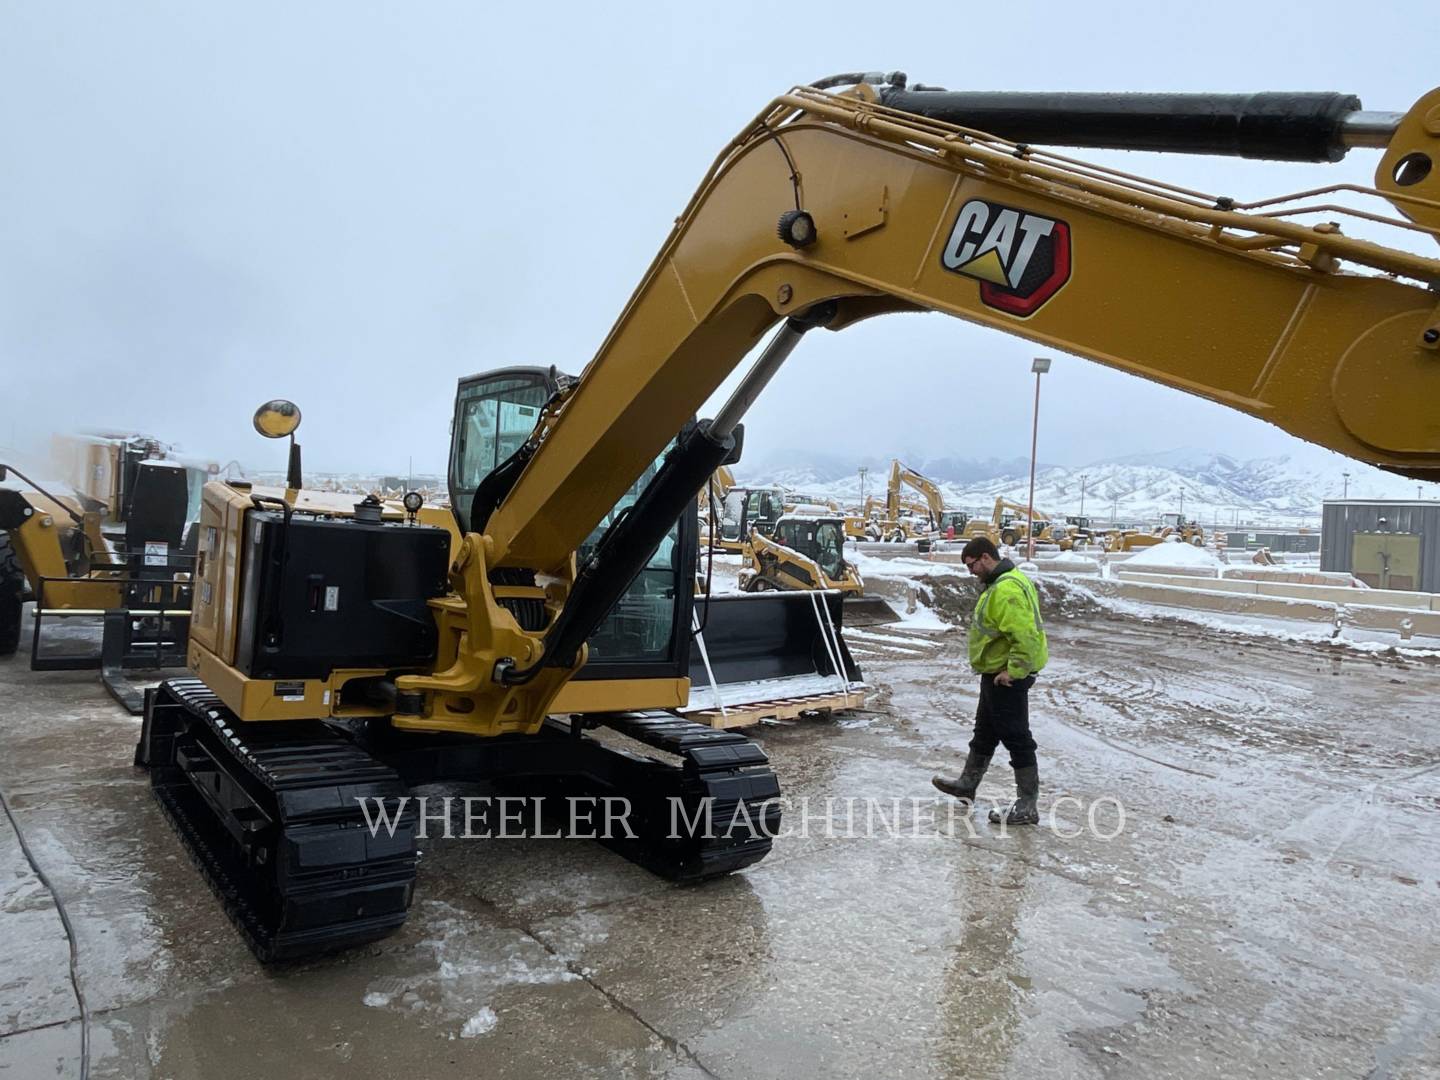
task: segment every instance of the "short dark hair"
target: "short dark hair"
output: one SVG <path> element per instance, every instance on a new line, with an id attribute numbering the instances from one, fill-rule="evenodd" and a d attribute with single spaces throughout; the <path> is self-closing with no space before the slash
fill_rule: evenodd
<path id="1" fill-rule="evenodd" d="M 985 536 L 976 536 L 967 543 L 961 553 L 962 562 L 987 555 L 998 560 L 999 552 L 993 541 Z"/>

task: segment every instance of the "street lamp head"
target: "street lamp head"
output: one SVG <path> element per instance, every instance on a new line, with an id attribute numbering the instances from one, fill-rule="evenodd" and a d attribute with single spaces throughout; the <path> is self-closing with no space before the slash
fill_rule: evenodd
<path id="1" fill-rule="evenodd" d="M 1047 373 L 1050 369 L 1052 361 L 1051 358 L 1040 358 L 1038 357 L 1033 359 L 1031 371 L 1037 375 Z"/>

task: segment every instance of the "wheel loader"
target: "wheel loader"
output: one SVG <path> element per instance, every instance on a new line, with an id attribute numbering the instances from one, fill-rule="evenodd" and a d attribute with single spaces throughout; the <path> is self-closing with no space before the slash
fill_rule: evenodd
<path id="1" fill-rule="evenodd" d="M 715 470 L 737 460 L 743 414 L 798 345 L 882 314 L 937 310 L 1258 415 L 1296 436 L 1410 477 L 1440 478 L 1440 437 L 1432 413 L 1440 392 L 1440 262 L 1429 245 L 1440 230 L 1439 89 L 1400 114 L 1367 112 L 1347 94 L 1138 95 L 988 94 L 909 86 L 903 75 L 853 72 L 793 88 L 766 106 L 720 151 L 612 329 L 574 384 L 519 388 L 490 418 L 496 466 L 476 469 L 469 518 L 455 534 L 371 509 L 345 517 L 306 507 L 303 492 L 273 494 L 217 482 L 206 485 L 188 664 L 194 677 L 165 683 L 150 695 L 136 761 L 259 956 L 275 960 L 373 940 L 401 924 L 415 886 L 415 784 L 486 779 L 541 798 L 606 795 L 626 802 L 633 834 L 608 838 L 623 853 L 676 879 L 698 880 L 751 865 L 771 850 L 779 783 L 758 743 L 655 711 L 684 694 L 688 680 L 677 631 L 695 611 L 686 544 L 665 544 Z M 1359 145 L 1382 150 L 1366 228 L 1386 239 L 1359 239 L 1330 224 L 1339 212 L 1304 195 L 1248 204 L 1085 165 L 1049 145 L 1093 146 L 1326 162 Z M 600 724 L 670 756 L 620 755 L 589 735 Z M 712 418 L 694 414 L 757 346 L 754 362 Z M 639 577 L 649 574 L 609 645 L 590 646 Z M 625 647 L 665 645 L 635 660 L 646 677 L 627 676 Z M 594 662 L 615 661 L 609 679 L 586 680 Z"/>

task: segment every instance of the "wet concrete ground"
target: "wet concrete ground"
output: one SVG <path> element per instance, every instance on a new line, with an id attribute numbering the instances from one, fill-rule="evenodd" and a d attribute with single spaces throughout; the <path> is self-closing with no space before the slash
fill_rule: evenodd
<path id="1" fill-rule="evenodd" d="M 1001 833 L 976 817 L 948 822 L 927 781 L 962 758 L 976 694 L 958 633 L 893 648 L 867 641 L 867 674 L 886 689 L 868 713 L 761 730 L 788 797 L 809 800 L 809 835 L 782 838 L 764 863 L 707 887 L 673 888 L 590 842 L 437 840 L 425 843 L 416 901 L 405 929 L 375 946 L 274 972 L 258 966 L 192 867 L 129 762 L 139 725 L 108 700 L 93 673 L 33 674 L 22 657 L 0 663 L 0 783 L 78 927 L 82 980 L 91 1005 L 95 1076 L 505 1077 L 608 1076 L 721 1077 L 1432 1077 L 1440 1073 L 1440 667 L 1429 661 L 1248 641 L 1162 623 L 1104 619 L 1052 624 L 1052 664 L 1031 696 L 1047 808 L 1059 803 L 1059 828 Z M 64 936 L 55 912 L 0 818 L 0 1076 L 75 1076 L 79 1041 Z M 1008 799 L 1010 770 L 999 763 L 980 791 L 989 801 Z M 869 799 L 878 837 L 847 837 L 846 799 L 857 799 L 854 831 L 863 834 Z M 824 799 L 840 799 L 827 836 Z"/>

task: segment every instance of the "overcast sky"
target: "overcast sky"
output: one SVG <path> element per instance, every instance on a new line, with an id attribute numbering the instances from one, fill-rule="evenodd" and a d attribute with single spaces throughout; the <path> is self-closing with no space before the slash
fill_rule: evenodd
<path id="1" fill-rule="evenodd" d="M 307 467 L 319 469 L 441 470 L 456 377 L 503 364 L 544 363 L 577 372 L 594 353 L 716 152 L 768 101 L 794 84 L 842 70 L 906 70 L 913 80 L 959 88 L 1173 91 L 1295 89 L 1355 92 L 1370 109 L 1405 110 L 1437 81 L 1432 6 L 1415 4 L 888 4 L 862 3 L 682 5 L 414 3 L 76 4 L 0 2 L 0 445 L 34 443 L 56 427 L 105 426 L 144 429 L 204 456 L 283 468 L 283 452 L 250 430 L 254 406 L 276 395 L 301 403 Z M 1033 345 L 938 315 L 873 320 L 839 334 L 810 335 L 748 418 L 751 454 L 814 446 L 859 456 L 1026 456 Z M 1040 459 L 1063 464 L 1188 444 L 1253 457 L 1302 446 L 1259 420 L 1062 355 L 1048 377 Z M 1125 154 L 1127 168 L 1247 198 L 1342 180 L 1369 183 L 1377 152 L 1355 150 L 1342 166 L 1295 166 Z"/>

